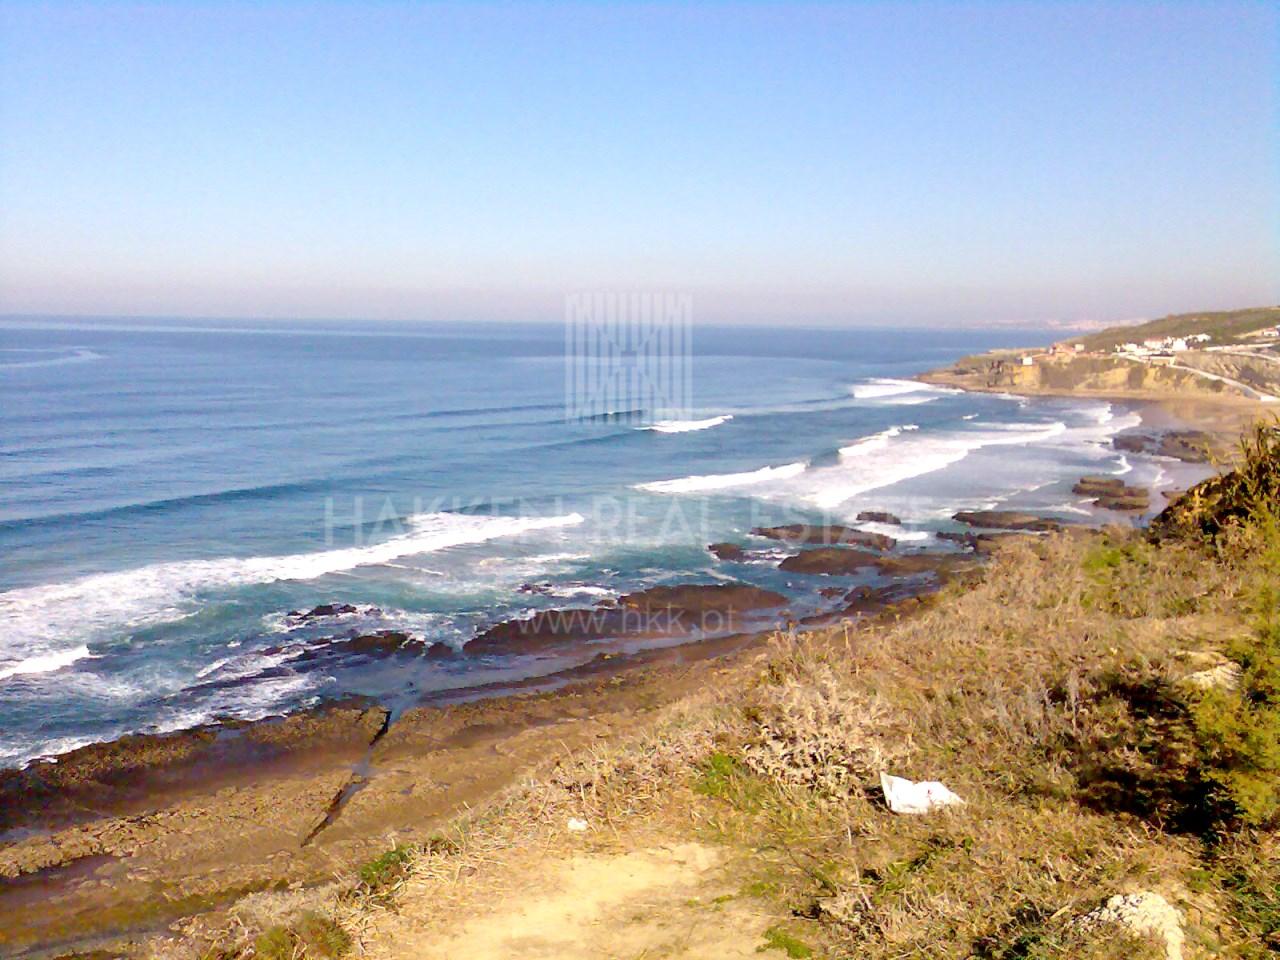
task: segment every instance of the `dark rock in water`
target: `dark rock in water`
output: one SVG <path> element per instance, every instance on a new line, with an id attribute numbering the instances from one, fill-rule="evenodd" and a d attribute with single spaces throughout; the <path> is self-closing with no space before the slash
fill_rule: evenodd
<path id="1" fill-rule="evenodd" d="M 1124 433 L 1113 438 L 1112 443 L 1114 448 L 1121 451 L 1165 456 L 1192 463 L 1208 463 L 1218 444 L 1213 435 L 1202 431 L 1191 430 L 1175 431 L 1152 434 L 1140 433 Z"/>
<path id="2" fill-rule="evenodd" d="M 877 511 L 862 511 L 857 516 L 857 520 L 864 522 L 874 522 L 893 525 L 900 525 L 902 520 L 892 513 Z"/>
<path id="3" fill-rule="evenodd" d="M 840 597 L 846 593 L 844 587 L 822 587 L 817 591 L 819 595 L 825 599 L 834 599 Z"/>
<path id="4" fill-rule="evenodd" d="M 868 551 L 842 547 L 816 547 L 782 560 L 778 569 L 789 572 L 822 575 L 850 575 L 870 567 L 874 567 L 880 558 L 877 554 Z"/>
<path id="5" fill-rule="evenodd" d="M 522 584 L 517 588 L 519 593 L 532 594 L 540 594 L 545 595 L 551 593 L 549 584 L 542 584 L 527 582 Z"/>
<path id="6" fill-rule="evenodd" d="M 465 652 L 471 654 L 520 650 L 573 640 L 585 640 L 618 636 L 622 626 L 616 611 L 609 609 L 567 608 L 539 612 L 527 617 L 502 621 L 480 632 L 466 644 Z"/>
<path id="7" fill-rule="evenodd" d="M 1148 453 L 1152 451 L 1156 443 L 1156 438 L 1150 435 L 1137 433 L 1123 433 L 1112 438 L 1112 448 L 1125 452 L 1142 453 Z"/>
<path id="8" fill-rule="evenodd" d="M 1215 448 L 1215 437 L 1211 434 L 1199 431 L 1169 431 L 1161 437 L 1157 452 L 1162 455 L 1193 463 L 1204 463 L 1209 461 Z"/>
<path id="9" fill-rule="evenodd" d="M 420 654 L 426 651 L 426 645 L 423 641 L 412 638 L 408 633 L 392 630 L 384 630 L 368 634 L 360 635 L 346 641 L 341 641 L 333 646 L 343 646 L 351 652 L 374 657 L 385 657 L 394 654 Z"/>
<path id="10" fill-rule="evenodd" d="M 301 621 L 306 621 L 319 618 L 358 613 L 359 609 L 355 605 L 341 603 L 339 604 L 321 604 L 306 612 L 290 611 L 288 616 L 293 619 Z M 374 609 L 373 613 L 378 612 Z"/>
<path id="11" fill-rule="evenodd" d="M 957 543 L 967 547 L 972 548 L 976 540 L 976 535 L 970 532 L 939 531 L 934 535 L 940 540 Z"/>
<path id="12" fill-rule="evenodd" d="M 1108 495 L 1121 495 L 1126 487 L 1121 479 L 1114 477 L 1084 476 L 1072 488 L 1072 492 L 1078 495 L 1093 497 Z"/>
<path id="13" fill-rule="evenodd" d="M 718 584 L 685 584 L 670 586 L 658 586 L 620 597 L 617 602 L 621 607 L 638 610 L 670 610 L 697 613 L 705 611 L 753 611 L 786 606 L 788 599 L 779 593 L 751 585 L 738 583 Z"/>
<path id="14" fill-rule="evenodd" d="M 1144 511 L 1149 505 L 1149 493 L 1142 488 L 1127 486 L 1121 479 L 1114 477 L 1104 477 L 1088 476 L 1083 478 L 1073 486 L 1072 490 L 1075 494 L 1094 498 L 1093 503 L 1100 508 L 1121 511 Z"/>
<path id="15" fill-rule="evenodd" d="M 791 524 L 782 526 L 754 528 L 751 532 L 755 535 L 781 541 L 793 545 L 854 545 L 871 547 L 880 550 L 892 549 L 897 541 L 886 535 L 864 531 L 840 525 L 823 525 Z"/>
<path id="16" fill-rule="evenodd" d="M 720 560 L 735 562 L 740 562 L 746 558 L 746 550 L 739 545 L 728 542 L 719 542 L 708 545 L 707 549 Z"/>
<path id="17" fill-rule="evenodd" d="M 960 511 L 953 516 L 954 520 L 976 528 L 1045 532 L 1060 531 L 1063 525 L 1061 521 L 1014 511 L 988 510 L 990 511 Z"/>
<path id="18" fill-rule="evenodd" d="M 1126 488 L 1126 492 L 1113 496 L 1109 495 L 1097 498 L 1094 502 L 1096 506 L 1105 509 L 1122 512 L 1142 512 L 1148 509 L 1150 505 L 1150 501 L 1145 491 L 1140 491 L 1136 494 L 1131 494 L 1127 492 L 1138 488 Z"/>

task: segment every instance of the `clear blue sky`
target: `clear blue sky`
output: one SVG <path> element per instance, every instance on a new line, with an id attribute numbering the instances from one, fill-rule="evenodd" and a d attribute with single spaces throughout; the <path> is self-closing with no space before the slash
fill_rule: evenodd
<path id="1" fill-rule="evenodd" d="M 678 4 L 8 4 L 0 7 L 0 312 L 292 317 L 556 319 L 567 290 L 639 288 L 691 292 L 699 319 L 787 322 L 940 322 L 1120 320 L 1182 310 L 1280 301 L 1280 144 L 1277 137 L 1278 13 L 1273 3 L 1026 3 Z"/>

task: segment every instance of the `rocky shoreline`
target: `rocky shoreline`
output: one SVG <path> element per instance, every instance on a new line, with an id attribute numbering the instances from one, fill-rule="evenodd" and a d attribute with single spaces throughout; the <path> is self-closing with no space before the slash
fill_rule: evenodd
<path id="1" fill-rule="evenodd" d="M 229 721 L 172 733 L 132 735 L 0 773 L 0 947 L 6 955 L 52 956 L 72 946 L 157 928 L 255 889 L 324 882 L 339 866 L 351 866 L 394 838 L 424 838 L 434 823 L 535 768 L 552 743 L 582 745 L 630 726 L 634 717 L 713 679 L 723 658 L 749 651 L 777 628 L 805 629 L 860 617 L 908 613 L 948 580 L 963 576 L 1009 538 L 1042 536 L 1068 525 L 1064 518 L 993 510 L 956 512 L 957 530 L 941 531 L 928 549 L 906 548 L 893 535 L 834 524 L 792 524 L 752 529 L 749 536 L 776 549 L 725 541 L 706 548 L 730 576 L 735 563 L 766 562 L 799 577 L 813 599 L 807 612 L 779 592 L 733 580 L 658 586 L 592 605 L 550 609 L 496 624 L 478 633 L 462 652 L 394 630 L 332 634 L 304 644 L 295 661 L 314 670 L 350 658 L 463 657 L 534 651 L 542 654 L 599 643 L 599 652 L 584 664 L 544 676 L 428 696 L 403 709 L 354 698 L 255 722 Z M 1081 477 L 1076 493 L 1096 500 L 1098 523 L 1149 511 L 1150 499 L 1112 478 Z M 1161 429 L 1125 444 L 1190 461 L 1194 445 Z M 322 625 L 356 611 L 347 604 L 324 604 L 289 616 L 301 624 Z M 899 519 L 882 511 L 867 511 L 857 520 L 893 527 Z"/>

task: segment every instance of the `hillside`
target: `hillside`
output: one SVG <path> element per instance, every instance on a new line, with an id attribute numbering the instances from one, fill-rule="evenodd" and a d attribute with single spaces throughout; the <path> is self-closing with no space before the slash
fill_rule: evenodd
<path id="1" fill-rule="evenodd" d="M 1116 327 L 1092 335 L 1020 350 L 1001 350 L 963 358 L 950 367 L 925 373 L 919 379 L 932 384 L 969 390 L 1161 400 L 1200 398 L 1232 402 L 1267 403 L 1280 402 L 1280 335 L 1246 336 L 1273 329 L 1280 323 L 1280 306 L 1222 312 L 1175 315 L 1135 326 Z"/>
<path id="2" fill-rule="evenodd" d="M 1070 341 L 1083 344 L 1088 351 L 1109 351 L 1126 342 L 1141 342 L 1147 339 L 1162 339 L 1168 337 L 1185 337 L 1203 333 L 1210 334 L 1213 344 L 1227 344 L 1265 327 L 1280 324 L 1280 306 L 1269 306 L 1217 312 L 1202 312 L 1172 315 L 1140 324 L 1113 327 Z"/>

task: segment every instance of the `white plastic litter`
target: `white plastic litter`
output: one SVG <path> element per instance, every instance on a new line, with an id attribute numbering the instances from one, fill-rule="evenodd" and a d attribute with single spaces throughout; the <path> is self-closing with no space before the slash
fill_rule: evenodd
<path id="1" fill-rule="evenodd" d="M 588 828 L 588 824 L 586 820 L 578 818 L 569 818 L 567 822 L 567 829 L 571 832 L 585 832 Z"/>
<path id="2" fill-rule="evenodd" d="M 962 799 L 939 781 L 914 782 L 907 779 L 889 775 L 881 772 L 881 786 L 888 805 L 892 812 L 902 814 L 922 814 L 927 813 L 939 807 L 965 803 Z"/>

